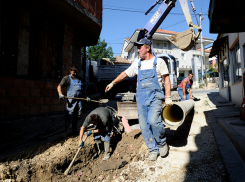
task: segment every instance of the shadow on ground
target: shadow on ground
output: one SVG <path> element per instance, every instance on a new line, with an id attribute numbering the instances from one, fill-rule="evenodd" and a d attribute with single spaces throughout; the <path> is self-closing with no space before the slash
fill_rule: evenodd
<path id="1" fill-rule="evenodd" d="M 194 108 L 193 108 L 186 117 L 185 120 L 182 125 L 177 128 L 177 130 L 171 130 L 170 128 L 166 128 L 167 143 L 171 146 L 177 147 L 181 147 L 187 145 L 188 136 L 189 134 L 193 119 L 195 111 Z"/>

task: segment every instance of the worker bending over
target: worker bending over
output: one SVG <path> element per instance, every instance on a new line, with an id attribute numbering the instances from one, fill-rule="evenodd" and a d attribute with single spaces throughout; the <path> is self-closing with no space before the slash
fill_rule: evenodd
<path id="1" fill-rule="evenodd" d="M 178 88 L 178 92 L 181 98 L 181 101 L 193 99 L 192 94 L 192 88 L 193 82 L 192 77 L 193 79 L 193 73 L 189 73 L 188 77 L 187 77 L 184 79 L 182 81 Z"/>
<path id="2" fill-rule="evenodd" d="M 110 134 L 113 126 L 113 122 L 114 114 L 110 109 L 102 107 L 97 107 L 99 108 L 94 109 L 86 118 L 80 130 L 79 141 L 79 147 L 83 147 L 84 146 L 84 142 L 82 140 L 84 133 L 87 127 L 91 124 L 95 126 L 95 129 L 90 131 L 86 132 L 86 135 L 89 136 L 92 134 L 94 135 L 94 140 L 98 149 L 98 151 L 96 155 L 94 157 L 99 155 L 101 152 L 100 150 L 101 138 L 103 139 L 104 145 L 105 154 L 103 160 L 106 160 L 110 158 L 109 152 L 110 144 Z"/>
<path id="3" fill-rule="evenodd" d="M 128 77 L 132 77 L 138 74 L 137 89 L 136 95 L 137 107 L 140 128 L 145 142 L 150 152 L 149 159 L 153 161 L 157 159 L 159 152 L 162 157 L 167 155 L 168 149 L 168 145 L 167 147 L 165 132 L 163 123 L 161 122 L 162 104 L 164 97 L 163 91 L 161 89 L 162 83 L 159 83 L 163 77 L 165 84 L 165 102 L 167 106 L 172 105 L 172 100 L 170 94 L 170 82 L 168 69 L 163 59 L 159 58 L 153 56 L 151 48 L 151 40 L 144 38 L 139 41 L 134 43 L 134 45 L 137 46 L 139 56 L 141 59 L 133 62 L 129 68 L 123 72 L 114 80 L 107 86 L 105 92 L 109 91 L 116 84 Z"/>
<path id="4" fill-rule="evenodd" d="M 77 74 L 78 70 L 77 69 L 74 65 L 70 67 L 70 75 L 65 76 L 61 81 L 58 86 L 57 89 L 59 96 L 60 99 L 64 99 L 65 97 L 62 93 L 61 87 L 62 88 L 66 87 L 67 89 L 67 97 L 79 97 L 77 98 L 87 97 L 87 100 L 89 103 L 90 99 L 86 94 L 84 87 L 83 89 L 83 84 L 81 79 Z M 77 134 L 77 127 L 78 121 L 81 117 L 82 111 L 82 102 L 81 100 L 73 99 L 69 99 L 71 98 L 67 99 L 65 117 L 65 129 L 66 133 L 65 136 L 69 135 L 70 129 L 70 125 L 72 122 L 72 134 Z"/>

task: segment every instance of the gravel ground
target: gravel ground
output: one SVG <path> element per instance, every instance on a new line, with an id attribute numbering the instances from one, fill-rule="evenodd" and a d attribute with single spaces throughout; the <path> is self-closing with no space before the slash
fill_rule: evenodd
<path id="1" fill-rule="evenodd" d="M 166 127 L 167 140 L 170 148 L 168 156 L 164 158 L 158 157 L 157 161 L 153 162 L 149 161 L 146 156 L 142 156 L 143 160 L 130 163 L 127 168 L 120 173 L 120 177 L 114 180 L 115 182 L 126 181 L 168 181 L 175 182 L 186 181 L 190 182 L 209 181 L 223 182 L 227 180 L 224 167 L 219 154 L 210 124 L 205 115 L 205 111 L 210 110 L 209 106 L 205 104 L 207 99 L 209 98 L 205 95 L 198 97 L 202 99 L 195 103 L 195 113 L 192 121 L 191 122 L 192 117 L 185 121 L 185 126 L 174 131 Z"/>

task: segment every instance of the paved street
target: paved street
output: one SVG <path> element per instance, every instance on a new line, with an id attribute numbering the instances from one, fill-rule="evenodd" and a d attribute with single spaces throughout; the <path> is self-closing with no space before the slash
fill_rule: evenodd
<path id="1" fill-rule="evenodd" d="M 193 94 L 194 96 L 207 94 L 214 93 L 219 93 L 219 90 L 217 89 L 193 89 Z"/>

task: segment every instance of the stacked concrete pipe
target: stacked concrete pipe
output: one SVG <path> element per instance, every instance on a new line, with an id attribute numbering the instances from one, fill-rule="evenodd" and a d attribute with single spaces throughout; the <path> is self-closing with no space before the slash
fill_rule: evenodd
<path id="1" fill-rule="evenodd" d="M 174 103 L 173 104 L 172 106 L 164 107 L 163 108 L 161 116 L 162 116 L 162 121 L 164 124 L 165 125 L 169 127 L 176 128 L 182 124 L 185 120 L 186 116 L 187 116 L 194 106 L 194 101 L 192 100 L 185 100 L 187 101 L 183 101 Z"/>

